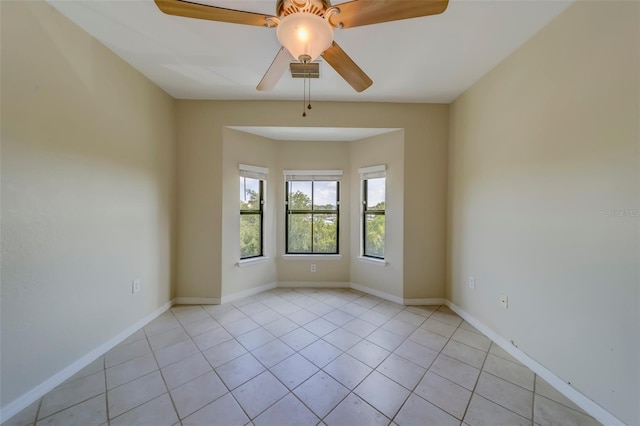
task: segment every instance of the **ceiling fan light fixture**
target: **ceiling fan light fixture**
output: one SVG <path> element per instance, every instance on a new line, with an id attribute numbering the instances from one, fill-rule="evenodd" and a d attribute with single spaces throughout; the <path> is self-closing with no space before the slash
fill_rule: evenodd
<path id="1" fill-rule="evenodd" d="M 277 37 L 279 41 L 291 54 L 295 58 L 303 62 L 315 60 L 321 54 L 330 47 L 333 41 L 333 28 L 327 20 L 317 15 L 307 12 L 298 12 L 282 17 L 277 27 Z"/>

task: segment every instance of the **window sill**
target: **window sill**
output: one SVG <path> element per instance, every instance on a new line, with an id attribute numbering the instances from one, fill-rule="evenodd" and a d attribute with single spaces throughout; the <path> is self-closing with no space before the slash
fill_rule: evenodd
<path id="1" fill-rule="evenodd" d="M 370 257 L 363 256 L 359 256 L 358 259 L 363 262 L 372 264 L 380 266 L 385 266 L 387 265 L 387 261 L 383 259 L 379 259 Z"/>
<path id="2" fill-rule="evenodd" d="M 282 255 L 282 259 L 287 260 L 342 260 L 342 255 L 340 254 L 286 254 Z"/>
<path id="3" fill-rule="evenodd" d="M 267 262 L 270 258 L 262 256 L 260 257 L 251 258 L 243 259 L 239 260 L 236 264 L 240 268 L 253 265 Z"/>

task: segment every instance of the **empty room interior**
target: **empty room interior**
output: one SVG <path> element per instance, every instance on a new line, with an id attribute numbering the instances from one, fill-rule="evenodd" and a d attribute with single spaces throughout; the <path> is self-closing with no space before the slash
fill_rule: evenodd
<path id="1" fill-rule="evenodd" d="M 351 2 L 301 1 L 250 1 L 240 0 L 26 1 L 0 1 L 1 192 L 0 421 L 3 425 L 468 425 L 640 425 L 640 3 L 633 1 L 408 1 L 356 0 Z M 304 17 L 330 36 L 317 52 L 298 54 L 287 29 Z"/>

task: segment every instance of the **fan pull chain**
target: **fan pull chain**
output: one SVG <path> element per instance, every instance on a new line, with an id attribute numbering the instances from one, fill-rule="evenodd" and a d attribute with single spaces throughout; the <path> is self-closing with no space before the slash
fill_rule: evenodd
<path id="1" fill-rule="evenodd" d="M 307 76 L 309 80 L 308 91 L 308 104 L 307 109 L 310 110 L 312 109 L 311 104 L 311 80 L 309 64 L 307 62 Z"/>
<path id="2" fill-rule="evenodd" d="M 306 103 L 306 78 L 307 77 L 303 78 L 304 85 L 303 86 L 303 110 L 302 117 L 306 117 L 305 105 Z"/>

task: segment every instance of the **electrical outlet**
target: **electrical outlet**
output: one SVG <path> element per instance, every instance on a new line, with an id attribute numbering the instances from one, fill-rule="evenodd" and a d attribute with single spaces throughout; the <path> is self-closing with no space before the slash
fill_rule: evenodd
<path id="1" fill-rule="evenodd" d="M 471 276 L 473 277 L 469 277 L 469 282 L 468 284 L 470 289 L 475 290 L 476 286 L 476 281 L 475 277 Z"/>
<path id="2" fill-rule="evenodd" d="M 312 273 L 316 272 L 317 269 L 316 264 L 311 264 L 310 266 L 310 270 Z"/>
<path id="3" fill-rule="evenodd" d="M 139 279 L 132 281 L 132 294 L 134 294 L 140 291 L 141 284 Z"/>
<path id="4" fill-rule="evenodd" d="M 501 295 L 499 300 L 501 305 L 504 309 L 508 309 L 508 297 L 505 295 Z"/>

